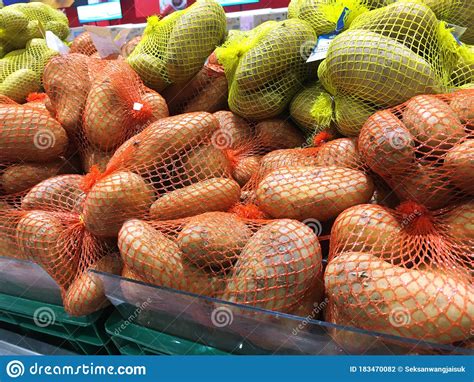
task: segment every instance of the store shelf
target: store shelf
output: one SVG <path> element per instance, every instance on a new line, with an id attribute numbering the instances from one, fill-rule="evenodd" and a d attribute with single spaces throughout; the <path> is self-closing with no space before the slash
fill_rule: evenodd
<path id="1" fill-rule="evenodd" d="M 243 306 L 162 287 L 151 286 L 112 275 L 96 272 L 104 284 L 106 294 L 121 315 L 123 320 L 130 321 L 134 324 L 234 354 L 323 354 L 327 355 L 360 354 L 473 354 L 472 350 L 446 345 L 435 344 L 335 325 L 331 323 Z M 228 323 L 213 320 L 217 312 L 229 315 Z M 343 344 L 334 340 L 336 336 L 340 338 L 344 337 L 348 340 Z M 140 344 L 146 344 L 144 337 L 140 337 Z M 137 335 L 136 331 L 129 339 Z"/>

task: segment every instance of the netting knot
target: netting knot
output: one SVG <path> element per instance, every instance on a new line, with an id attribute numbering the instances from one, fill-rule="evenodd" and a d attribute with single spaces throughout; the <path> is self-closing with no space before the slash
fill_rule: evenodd
<path id="1" fill-rule="evenodd" d="M 413 201 L 404 201 L 397 207 L 397 211 L 401 214 L 401 227 L 410 233 L 417 235 L 426 235 L 430 233 L 434 230 L 434 227 L 431 213 L 426 207 Z"/>
<path id="2" fill-rule="evenodd" d="M 313 145 L 314 147 L 318 147 L 327 142 L 333 139 L 333 135 L 326 131 L 321 131 L 321 132 L 315 135 L 313 139 Z"/>
<path id="3" fill-rule="evenodd" d="M 229 211 L 234 214 L 235 214 L 240 217 L 246 219 L 260 220 L 265 219 L 266 216 L 265 216 L 264 212 L 260 210 L 260 209 L 257 205 L 253 204 L 237 204 Z"/>

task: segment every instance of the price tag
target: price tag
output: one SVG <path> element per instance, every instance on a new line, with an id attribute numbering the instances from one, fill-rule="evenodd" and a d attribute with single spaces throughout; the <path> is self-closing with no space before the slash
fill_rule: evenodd
<path id="1" fill-rule="evenodd" d="M 448 23 L 446 26 L 448 27 L 446 28 L 452 29 L 451 33 L 456 40 L 459 45 L 462 45 L 462 43 L 460 40 L 460 39 L 467 29 L 467 27 L 462 27 L 458 25 Z"/>
<path id="2" fill-rule="evenodd" d="M 100 27 L 94 26 L 84 26 L 85 30 L 89 32 L 92 40 L 101 58 L 105 58 L 109 56 L 118 54 L 120 53 L 120 49 L 114 41 L 114 37 L 111 30 L 107 28 Z"/>
<path id="3" fill-rule="evenodd" d="M 308 63 L 311 62 L 323 60 L 326 58 L 329 47 L 332 41 L 344 28 L 347 16 L 350 12 L 349 8 L 345 7 L 344 8 L 339 17 L 334 31 L 330 33 L 321 35 L 318 38 L 317 42 L 310 55 L 306 62 Z"/>
<path id="4" fill-rule="evenodd" d="M 50 31 L 46 31 L 45 34 L 45 38 L 47 46 L 51 49 L 58 52 L 60 55 L 64 55 L 69 53 L 70 48 L 58 37 L 52 32 Z"/>

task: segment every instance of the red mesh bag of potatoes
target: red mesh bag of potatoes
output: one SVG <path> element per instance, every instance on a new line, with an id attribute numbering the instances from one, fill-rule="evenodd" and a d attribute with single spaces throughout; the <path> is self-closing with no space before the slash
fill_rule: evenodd
<path id="1" fill-rule="evenodd" d="M 41 107 L 31 107 L 32 101 L 24 105 L 10 104 L 0 104 L 0 195 L 8 195 L 20 193 L 30 188 L 41 181 L 57 174 L 76 172 L 77 167 L 65 157 L 68 150 L 69 140 L 65 129 Z"/>
<path id="2" fill-rule="evenodd" d="M 402 105 L 375 113 L 367 120 L 360 133 L 358 146 L 363 159 L 372 170 L 383 178 L 401 200 L 412 200 L 423 204 L 430 209 L 438 209 L 474 195 L 474 142 L 473 138 L 474 114 L 474 89 L 467 89 L 444 95 L 422 95 L 414 97 Z"/>
<path id="3" fill-rule="evenodd" d="M 89 32 L 83 32 L 74 39 L 71 44 L 70 49 L 70 53 L 77 53 L 82 54 L 87 56 L 91 56 L 97 52 L 96 48 Z"/>
<path id="4" fill-rule="evenodd" d="M 83 222 L 81 215 L 86 195 L 81 189 L 84 175 L 63 175 L 44 180 L 19 197 L 11 197 L 0 199 L 0 252 L 2 256 L 27 259 L 39 264 L 61 287 L 65 310 L 72 315 L 85 315 L 101 309 L 107 304 L 102 285 L 96 276 L 88 272 L 92 269 L 105 272 L 121 274 L 121 262 L 115 242 L 100 239 L 88 232 Z"/>
<path id="5" fill-rule="evenodd" d="M 328 142 L 317 147 L 281 150 L 276 150 L 267 154 L 261 159 L 259 168 L 244 188 L 246 203 L 254 203 L 268 218 L 290 218 L 304 221 L 311 220 L 321 223 L 336 218 L 339 213 L 354 205 L 369 202 L 374 192 L 374 183 L 362 161 L 358 152 L 356 138 L 340 138 Z"/>
<path id="6" fill-rule="evenodd" d="M 162 92 L 169 106 L 171 115 L 173 115 L 190 112 L 203 111 L 212 113 L 227 108 L 228 85 L 224 70 L 222 66 L 218 64 L 212 64 L 208 62 L 202 68 L 187 84 L 171 85 Z"/>
<path id="7" fill-rule="evenodd" d="M 217 212 L 209 212 L 199 215 L 173 221 L 148 221 L 133 219 L 124 222 L 118 236 L 118 246 L 127 272 L 124 276 L 148 283 L 213 297 L 241 304 L 267 309 L 288 312 L 296 311 L 308 295 L 315 296 L 313 288 L 318 285 L 320 298 L 322 286 L 318 281 L 322 273 L 321 256 L 321 249 L 316 235 L 308 226 L 295 220 L 285 219 L 270 221 L 244 219 L 233 213 Z"/>
<path id="8" fill-rule="evenodd" d="M 339 215 L 332 228 L 330 254 L 324 276 L 326 292 L 330 302 L 330 317 L 335 323 L 398 336 L 440 344 L 454 344 L 461 343 L 471 338 L 474 321 L 474 302 L 473 269 L 474 231 L 473 227 L 474 205 L 472 201 L 462 202 L 440 210 L 431 210 L 412 201 L 407 201 L 400 204 L 395 210 L 373 204 L 363 204 L 349 208 Z M 341 336 L 335 340 L 344 340 Z"/>

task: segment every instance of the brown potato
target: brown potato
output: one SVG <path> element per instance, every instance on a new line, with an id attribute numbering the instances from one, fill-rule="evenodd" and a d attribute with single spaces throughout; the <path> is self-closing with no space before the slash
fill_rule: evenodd
<path id="1" fill-rule="evenodd" d="M 319 167 L 313 166 L 305 167 L 281 168 L 270 173 L 259 183 L 257 190 L 257 201 L 260 208 L 266 213 L 275 218 L 289 218 L 301 220 L 308 219 L 315 219 L 321 222 L 331 219 L 336 218 L 339 213 L 352 206 L 369 202 L 373 192 L 373 184 L 370 178 L 360 171 L 334 166 Z"/>
<path id="2" fill-rule="evenodd" d="M 217 120 L 219 125 L 219 129 L 217 133 L 223 135 L 219 138 L 217 135 L 214 140 L 218 141 L 221 138 L 224 148 L 236 149 L 247 146 L 252 141 L 253 133 L 249 124 L 246 120 L 233 113 L 230 111 L 218 111 L 213 114 Z"/>
<path id="3" fill-rule="evenodd" d="M 251 155 L 239 159 L 237 163 L 234 167 L 232 171 L 232 177 L 237 181 L 240 186 L 244 186 L 250 179 L 253 175 L 257 173 L 259 169 L 262 156 L 256 155 Z"/>
<path id="4" fill-rule="evenodd" d="M 106 298 L 103 284 L 100 278 L 86 270 L 85 273 L 75 280 L 68 289 L 64 298 L 64 307 L 67 313 L 73 316 L 80 316 L 87 315 L 102 309 L 110 304 L 109 300 Z M 116 255 L 106 255 L 90 268 L 93 270 L 114 274 L 120 274 L 122 269 L 122 260 Z"/>
<path id="5" fill-rule="evenodd" d="M 462 123 L 470 124 L 472 129 L 474 122 L 474 98 L 472 90 L 471 92 L 457 92 L 453 94 L 450 102 L 450 106 Z"/>
<path id="6" fill-rule="evenodd" d="M 253 233 L 240 218 L 232 214 L 221 212 L 210 212 L 190 218 L 185 225 L 178 236 L 177 242 L 184 256 L 187 261 L 198 266 L 215 267 L 221 270 L 227 269 L 238 257 L 241 251 Z"/>
<path id="7" fill-rule="evenodd" d="M 351 317 L 357 327 L 409 338 L 448 344 L 468 338 L 474 322 L 473 288 L 466 280 L 455 278 L 448 274 L 405 268 L 394 266 L 373 255 L 360 252 L 346 252 L 339 255 L 329 262 L 325 274 L 325 283 L 328 296 L 338 309 L 343 309 L 347 316 Z"/>
<path id="8" fill-rule="evenodd" d="M 470 195 L 474 195 L 474 140 L 471 139 L 456 145 L 448 151 L 445 157 L 444 165 L 450 173 L 449 175 L 455 185 L 462 190 Z"/>
<path id="9" fill-rule="evenodd" d="M 193 183 L 205 180 L 210 178 L 226 176 L 231 174 L 231 164 L 225 152 L 211 144 L 206 146 L 200 146 L 192 150 L 189 154 L 183 161 L 183 169 L 190 183 Z"/>
<path id="10" fill-rule="evenodd" d="M 124 264 L 135 274 L 142 279 L 148 282 L 156 285 L 179 289 L 182 289 L 184 281 L 182 254 L 178 246 L 173 242 L 146 222 L 137 219 L 133 219 L 124 223 L 119 233 L 118 240 L 118 245 Z"/>
<path id="11" fill-rule="evenodd" d="M 363 169 L 363 162 L 358 151 L 357 144 L 357 140 L 354 138 L 340 138 L 327 142 L 320 147 L 317 154 L 317 160 L 319 165 L 324 166 L 333 166 L 345 167 L 355 169 Z"/>
<path id="12" fill-rule="evenodd" d="M 305 139 L 303 133 L 294 125 L 290 122 L 282 119 L 277 119 L 276 118 L 262 121 L 255 126 L 255 131 L 257 140 L 262 147 L 271 150 L 299 147 L 305 143 Z"/>
<path id="13" fill-rule="evenodd" d="M 81 212 L 83 203 L 86 197 L 85 193 L 82 191 L 81 186 L 84 177 L 81 175 L 63 175 L 48 179 L 38 184 L 29 191 L 22 200 L 21 204 L 21 208 L 25 210 L 60 210 L 76 212 Z"/>
<path id="14" fill-rule="evenodd" d="M 443 222 L 450 238 L 454 239 L 455 241 L 463 243 L 467 248 L 471 248 L 474 244 L 474 201 L 470 201 L 460 205 L 448 212 L 443 217 Z"/>
<path id="15" fill-rule="evenodd" d="M 225 178 L 211 178 L 165 194 L 156 200 L 151 207 L 150 214 L 152 218 L 162 220 L 169 220 L 198 215 L 202 213 L 214 211 L 227 211 L 234 205 L 239 202 L 240 196 L 240 187 L 234 180 Z"/>
<path id="16" fill-rule="evenodd" d="M 117 235 L 123 223 L 130 218 L 145 216 L 154 200 L 154 192 L 151 186 L 140 176 L 131 172 L 120 171 L 112 174 L 98 181 L 89 192 L 85 201 L 83 211 L 83 217 L 86 228 L 92 233 L 98 236 L 113 237 Z"/>
<path id="17" fill-rule="evenodd" d="M 113 154 L 113 152 L 107 152 L 97 149 L 93 147 L 88 147 L 82 154 L 82 165 L 86 173 L 90 172 L 92 165 L 96 165 L 101 172 L 104 172 L 106 168 L 109 161 Z"/>
<path id="18" fill-rule="evenodd" d="M 259 229 L 249 241 L 241 253 L 228 282 L 223 298 L 229 301 L 277 311 L 288 310 L 299 305 L 313 284 L 322 267 L 321 249 L 317 237 L 309 227 L 304 224 L 293 220 L 283 219 L 274 221 Z"/>
<path id="19" fill-rule="evenodd" d="M 143 101 L 147 102 L 151 108 L 154 118 L 157 120 L 170 116 L 169 115 L 168 107 L 165 100 L 160 94 L 156 92 L 151 89 L 147 89 L 147 93 L 143 97 Z"/>
<path id="20" fill-rule="evenodd" d="M 443 153 L 448 150 L 465 136 L 465 132 L 460 120 L 447 103 L 434 96 L 428 95 L 421 95 L 412 98 L 406 105 L 403 115 L 403 122 L 415 139 L 420 142 L 419 150 L 436 154 Z"/>

